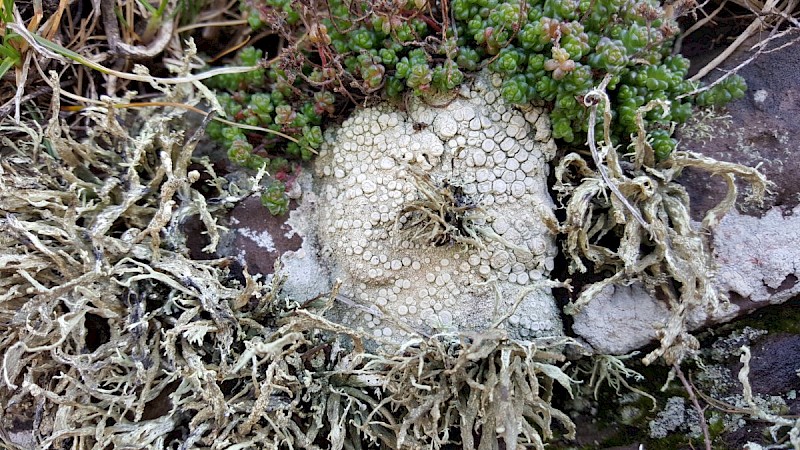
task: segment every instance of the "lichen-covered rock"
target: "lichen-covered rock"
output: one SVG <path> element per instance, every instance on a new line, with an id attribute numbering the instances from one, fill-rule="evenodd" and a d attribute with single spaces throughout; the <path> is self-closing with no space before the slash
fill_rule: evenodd
<path id="1" fill-rule="evenodd" d="M 604 289 L 574 316 L 572 331 L 586 342 L 596 354 L 623 355 L 657 340 L 657 330 L 665 325 L 670 316 L 666 303 L 654 298 L 639 282 L 629 286 L 619 285 L 608 286 Z"/>
<path id="2" fill-rule="evenodd" d="M 657 418 L 649 422 L 650 434 L 651 438 L 661 439 L 666 437 L 680 428 L 685 423 L 687 413 L 684 399 L 680 397 L 673 397 L 668 400 L 663 411 L 659 413 Z"/>
<path id="3" fill-rule="evenodd" d="M 383 313 L 375 315 L 354 307 L 340 308 L 340 321 L 391 340 L 403 340 L 409 327 L 422 332 L 482 329 L 507 314 L 512 334 L 521 337 L 562 334 L 560 316 L 546 281 L 557 251 L 553 234 L 545 224 L 553 222 L 553 204 L 546 187 L 548 163 L 555 151 L 547 115 L 534 108 L 523 113 L 505 104 L 489 79 L 480 76 L 471 88 L 464 87 L 457 97 L 441 108 L 413 100 L 406 113 L 384 105 L 359 110 L 339 127 L 331 129 L 316 161 L 318 230 L 321 252 L 333 276 L 342 280 L 340 294 L 366 307 L 378 306 Z M 439 210 L 421 211 L 422 204 L 437 204 L 439 197 L 450 202 Z"/>
<path id="4" fill-rule="evenodd" d="M 749 216 L 733 211 L 726 216 L 714 232 L 713 243 L 715 258 L 719 266 L 716 279 L 719 289 L 728 295 L 737 306 L 745 311 L 764 305 L 782 303 L 800 293 L 800 254 L 797 249 L 800 248 L 800 206 L 790 210 L 774 206 L 761 217 Z"/>
<path id="5" fill-rule="evenodd" d="M 732 320 L 760 307 L 786 302 L 800 293 L 799 275 L 800 255 L 796 250 L 800 244 L 800 207 L 796 207 L 788 213 L 776 206 L 760 217 L 747 216 L 732 210 L 712 233 L 711 240 L 716 267 L 714 280 L 717 290 L 730 300 L 711 310 L 692 308 L 687 316 L 687 325 L 690 330 Z M 656 298 L 639 283 L 606 288 L 574 317 L 573 331 L 590 345 L 594 352 L 601 354 L 625 354 L 657 339 L 656 331 L 667 323 L 670 313 L 664 301 Z"/>

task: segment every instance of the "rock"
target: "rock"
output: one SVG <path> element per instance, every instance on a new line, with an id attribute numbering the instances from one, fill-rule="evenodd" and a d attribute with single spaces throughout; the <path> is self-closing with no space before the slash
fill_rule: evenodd
<path id="1" fill-rule="evenodd" d="M 331 291 L 330 275 L 319 260 L 316 239 L 316 215 L 315 210 L 316 198 L 311 189 L 311 175 L 303 171 L 294 182 L 301 197 L 301 201 L 290 201 L 290 213 L 280 216 L 274 216 L 261 203 L 260 197 L 256 195 L 245 198 L 232 209 L 223 224 L 228 230 L 221 233 L 220 245 L 214 257 L 226 256 L 231 258 L 251 274 L 262 274 L 269 280 L 274 274 L 276 261 L 280 259 L 280 273 L 287 276 L 280 295 L 293 300 L 302 302 Z M 187 229 L 189 240 L 198 240 Z"/>
<path id="2" fill-rule="evenodd" d="M 719 114 L 730 118 L 705 123 L 713 132 L 707 136 L 698 135 L 696 126 L 678 130 L 682 148 L 690 149 L 723 161 L 728 161 L 759 168 L 774 185 L 772 194 L 762 209 L 740 203 L 739 208 L 750 214 L 758 215 L 778 205 L 791 212 L 800 200 L 800 176 L 800 159 L 794 156 L 800 134 L 800 67 L 800 46 L 790 45 L 773 52 L 769 51 L 788 42 L 795 36 L 786 36 L 773 42 L 753 61 L 738 72 L 747 80 L 748 88 L 746 98 L 731 103 Z M 700 220 L 707 210 L 719 203 L 726 193 L 725 183 L 717 177 L 709 177 L 705 172 L 697 170 L 686 170 L 680 180 L 687 188 L 690 195 L 695 220 Z M 753 54 L 748 52 L 738 52 L 726 62 L 722 69 L 731 69 Z M 744 43 L 741 48 L 748 49 L 758 41 Z M 693 61 L 693 67 L 702 66 Z"/>
<path id="3" fill-rule="evenodd" d="M 760 340 L 757 344 L 751 347 L 752 356 L 749 377 L 752 389 L 756 393 L 768 395 L 786 395 L 792 391 L 800 392 L 800 377 L 798 373 L 800 369 L 800 335 L 783 333 L 778 333 L 773 335 L 769 335 Z M 790 401 L 788 414 L 800 414 L 800 398 L 793 394 Z M 736 368 L 737 373 L 742 364 L 740 364 Z"/>
<path id="4" fill-rule="evenodd" d="M 748 216 L 734 211 L 724 218 L 713 234 L 713 245 L 715 259 L 718 265 L 716 283 L 721 292 L 726 293 L 742 313 L 769 304 L 781 303 L 800 293 L 798 282 L 800 267 L 800 205 L 790 211 L 780 207 L 771 208 L 761 217 Z"/>
<path id="5" fill-rule="evenodd" d="M 672 397 L 667 402 L 663 411 L 659 412 L 658 416 L 653 420 L 649 422 L 650 433 L 649 434 L 651 438 L 660 439 L 665 437 L 674 432 L 684 425 L 686 418 L 686 409 L 685 400 L 681 397 Z"/>
<path id="6" fill-rule="evenodd" d="M 551 157 L 552 139 L 527 123 L 521 113 L 506 107 L 495 89 L 481 76 L 464 98 L 459 98 L 440 108 L 413 100 L 406 113 L 384 105 L 358 110 L 339 127 L 330 129 L 315 165 L 318 201 L 318 235 L 321 253 L 333 277 L 342 280 L 340 295 L 361 306 L 344 306 L 338 309 L 339 320 L 381 338 L 398 342 L 410 337 L 409 328 L 424 332 L 483 330 L 507 313 L 512 336 L 523 338 L 563 334 L 559 313 L 548 285 L 530 281 L 547 279 L 556 248 L 554 237 L 544 224 L 554 206 L 546 188 L 547 160 Z M 534 165 L 519 186 L 509 195 L 509 186 L 502 178 L 506 168 L 496 165 L 524 149 Z M 521 128 L 516 134 L 523 137 L 498 147 L 490 137 L 511 124 Z M 357 138 L 369 132 L 372 145 L 356 145 Z M 447 204 L 448 212 L 431 221 L 441 204 Z M 497 108 L 502 108 L 509 123 L 489 119 L 501 117 Z M 373 134 L 371 124 L 379 123 L 381 133 Z M 421 128 L 414 124 L 433 122 L 433 127 Z M 497 99 L 491 105 L 485 100 L 491 93 Z M 447 227 L 447 232 L 436 232 L 436 226 Z M 545 114 L 537 113 L 537 124 Z M 388 156 L 395 164 L 384 163 Z"/>
<path id="7" fill-rule="evenodd" d="M 610 286 L 606 288 L 574 317 L 573 332 L 584 339 L 597 354 L 624 354 L 646 345 L 656 338 L 656 326 L 665 324 L 669 313 L 664 303 L 652 297 L 639 283 L 628 286 Z"/>
<path id="8" fill-rule="evenodd" d="M 718 291 L 730 299 L 730 303 L 721 305 L 715 311 L 693 310 L 689 316 L 690 330 L 727 321 L 760 307 L 787 301 L 800 293 L 798 281 L 800 266 L 800 205 L 786 215 L 782 213 L 781 208 L 774 208 L 761 218 L 749 216 L 733 211 L 723 219 L 713 234 L 712 241 L 715 261 L 717 265 L 715 281 Z M 654 298 L 637 283 L 629 287 L 607 288 L 574 317 L 573 331 L 589 343 L 597 353 L 625 354 L 655 339 L 655 328 L 651 325 L 665 323 L 668 316 L 668 310 L 662 301 Z"/>
<path id="9" fill-rule="evenodd" d="M 282 272 L 287 275 L 280 294 L 293 300 L 301 302 L 330 292 L 332 284 L 330 272 L 319 256 L 319 245 L 317 239 L 317 216 L 318 200 L 311 187 L 312 181 L 309 173 L 305 173 L 298 178 L 298 183 L 302 188 L 302 200 L 297 208 L 289 212 L 289 217 L 286 222 L 293 232 L 302 238 L 302 246 L 294 251 L 288 251 L 281 256 Z"/>
<path id="10" fill-rule="evenodd" d="M 284 252 L 299 250 L 303 241 L 299 235 L 293 232 L 290 226 L 286 222 L 287 216 L 273 216 L 261 203 L 259 196 L 255 195 L 244 199 L 229 212 L 227 223 L 231 233 L 225 244 L 226 249 L 221 249 L 222 253 L 232 255 L 252 273 L 272 274 L 275 260 Z M 296 209 L 297 205 L 292 202 L 291 208 Z"/>
<path id="11" fill-rule="evenodd" d="M 739 375 L 742 368 L 740 358 L 742 346 L 749 346 L 751 354 L 748 378 L 755 403 L 765 411 L 785 417 L 796 417 L 800 409 L 800 398 L 796 395 L 800 389 L 800 362 L 800 337 L 797 333 L 797 316 L 800 309 L 798 302 L 793 302 L 779 309 L 763 310 L 752 318 L 748 317 L 743 322 L 755 325 L 777 326 L 778 331 L 768 331 L 748 326 L 734 331 L 727 337 L 719 336 L 710 349 L 701 353 L 712 357 L 704 359 L 703 369 L 696 373 L 695 381 L 697 390 L 732 405 L 725 415 L 720 412 L 713 412 L 711 420 L 716 416 L 725 426 L 718 439 L 720 446 L 726 448 L 767 448 L 774 443 L 768 430 L 772 423 L 746 419 L 748 414 L 736 414 L 737 410 L 746 412 L 751 406 L 744 400 Z M 747 446 L 748 441 L 765 447 Z M 788 325 L 788 329 L 781 328 Z"/>

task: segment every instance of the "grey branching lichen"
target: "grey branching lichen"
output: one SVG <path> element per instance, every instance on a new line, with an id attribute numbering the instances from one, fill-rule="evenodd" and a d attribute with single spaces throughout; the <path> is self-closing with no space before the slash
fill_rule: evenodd
<path id="1" fill-rule="evenodd" d="M 613 389 L 619 396 L 623 387 L 627 390 L 646 398 L 652 402 L 652 412 L 657 406 L 657 401 L 653 396 L 629 384 L 627 379 L 631 379 L 635 381 L 640 381 L 644 380 L 644 376 L 625 365 L 625 361 L 629 360 L 639 352 L 634 352 L 630 354 L 621 356 L 607 355 L 597 355 L 592 357 L 590 368 L 583 364 L 578 365 L 576 371 L 576 375 L 580 373 L 587 373 L 591 375 L 587 386 L 592 390 L 594 399 L 597 400 L 601 388 L 606 384 Z"/>
<path id="2" fill-rule="evenodd" d="M 465 194 L 462 187 L 447 180 L 436 183 L 429 175 L 416 172 L 412 172 L 419 195 L 418 199 L 409 202 L 400 210 L 395 223 L 395 230 L 402 230 L 405 239 L 440 246 L 451 244 L 461 244 L 482 248 L 481 227 L 475 222 L 480 221 L 485 222 L 488 217 L 485 211 L 475 199 Z"/>
<path id="3" fill-rule="evenodd" d="M 564 248 L 569 260 L 571 272 L 587 272 L 587 261 L 598 271 L 608 269 L 615 274 L 588 286 L 574 302 L 567 305 L 566 313 L 574 314 L 607 286 L 638 279 L 648 287 L 668 299 L 671 316 L 665 327 L 659 331 L 661 346 L 643 359 L 648 364 L 663 356 L 668 364 L 680 361 L 687 353 L 697 349 L 699 344 L 686 328 L 686 315 L 694 307 L 714 309 L 723 299 L 712 284 L 713 262 L 704 237 L 691 223 L 688 195 L 684 187 L 674 181 L 684 167 L 696 167 L 722 177 L 728 185 L 729 191 L 723 202 L 708 212 L 701 225 L 703 230 L 713 227 L 733 205 L 737 196 L 735 176 L 753 185 L 752 198 L 760 200 L 767 188 L 767 180 L 756 170 L 736 164 L 717 161 L 691 152 L 679 151 L 658 164 L 651 141 L 647 139 L 642 123 L 642 116 L 652 109 L 670 107 L 664 102 L 652 102 L 636 111 L 639 133 L 630 148 L 629 160 L 621 161 L 617 150 L 612 144 L 609 130 L 611 113 L 608 99 L 604 90 L 607 79 L 599 87 L 586 95 L 586 104 L 591 108 L 590 123 L 594 123 L 598 108 L 602 110 L 603 138 L 596 143 L 592 126 L 588 132 L 594 168 L 578 153 L 567 154 L 557 165 L 555 189 L 566 208 L 567 217 L 561 228 L 566 236 Z M 620 236 L 616 250 L 598 242 L 606 236 Z"/>
<path id="4" fill-rule="evenodd" d="M 441 448 L 454 442 L 466 448 L 493 449 L 502 441 L 509 448 L 525 445 L 540 449 L 553 436 L 554 420 L 571 436 L 575 428 L 569 418 L 550 404 L 554 383 L 569 391 L 573 381 L 560 369 L 561 355 L 547 351 L 563 342 L 516 342 L 497 330 L 481 334 L 453 334 L 411 339 L 401 347 L 369 352 L 363 343 L 369 336 L 274 296 L 280 287 L 280 276 L 267 286 L 245 273 L 243 284 L 234 280 L 223 260 L 197 261 L 182 255 L 181 221 L 197 214 L 214 242 L 218 202 L 207 202 L 194 187 L 199 174 L 189 169 L 196 137 L 187 138 L 181 128 L 186 122 L 180 113 L 136 117 L 143 124 L 135 135 L 119 127 L 116 116 L 90 115 L 96 125 L 91 138 L 79 142 L 55 120 L 48 129 L 4 128 L 2 135 L 22 136 L 14 141 L 4 137 L 0 169 L 0 321 L 4 328 L 0 344 L 0 445 L 11 449 L 70 446 L 79 449 L 200 447 L 215 448 L 246 447 L 307 449 L 404 448 Z M 227 184 L 209 172 L 222 198 L 230 198 Z M 45 152 L 44 138 L 52 144 L 53 153 Z"/>

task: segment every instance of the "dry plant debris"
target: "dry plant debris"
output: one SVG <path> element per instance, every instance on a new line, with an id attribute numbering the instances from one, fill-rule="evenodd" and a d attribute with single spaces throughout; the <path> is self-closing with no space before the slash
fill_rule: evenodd
<path id="1" fill-rule="evenodd" d="M 800 26 L 800 22 L 797 17 L 800 12 L 798 0 L 769 0 L 765 2 L 760 0 L 721 0 L 713 11 L 705 12 L 703 8 L 710 2 L 704 2 L 696 7 L 691 13 L 696 17 L 698 10 L 704 15 L 679 35 L 675 42 L 674 53 L 680 52 L 684 40 L 693 33 L 706 27 L 720 19 L 720 13 L 724 11 L 735 12 L 733 5 L 751 12 L 736 19 L 751 21 L 742 32 L 716 56 L 697 71 L 689 80 L 699 81 L 711 75 L 733 57 L 736 51 L 747 42 L 758 36 L 754 43 L 747 51 L 748 57 L 731 69 L 721 70 L 722 74 L 712 82 L 678 98 L 681 98 L 707 91 L 722 83 L 731 76 L 737 74 L 741 68 L 752 62 L 761 54 L 777 51 L 787 46 L 796 44 L 800 41 L 797 37 L 779 46 L 769 49 L 770 43 L 787 35 L 796 35 Z"/>
<path id="2" fill-rule="evenodd" d="M 439 182 L 422 173 L 412 172 L 414 183 L 420 193 L 420 198 L 407 203 L 400 212 L 395 221 L 395 230 L 403 229 L 406 240 L 439 246 L 454 244 L 483 248 L 482 238 L 479 234 L 481 230 L 475 221 L 484 220 L 488 217 L 482 207 L 463 192 L 463 187 L 446 179 Z"/>

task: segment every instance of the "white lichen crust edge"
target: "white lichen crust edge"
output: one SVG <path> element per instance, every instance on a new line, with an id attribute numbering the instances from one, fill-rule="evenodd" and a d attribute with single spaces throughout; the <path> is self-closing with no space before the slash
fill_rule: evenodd
<path id="1" fill-rule="evenodd" d="M 339 127 L 330 128 L 316 161 L 318 232 L 321 254 L 333 277 L 343 281 L 339 293 L 366 308 L 340 307 L 335 312 L 341 322 L 392 342 L 410 338 L 409 328 L 426 333 L 485 329 L 499 317 L 510 315 L 505 325 L 515 338 L 563 335 L 559 312 L 549 287 L 531 288 L 549 276 L 557 250 L 553 234 L 544 223 L 553 220 L 553 204 L 547 190 L 548 162 L 555 154 L 548 116 L 536 107 L 523 112 L 505 104 L 497 90 L 498 80 L 483 75 L 445 106 L 435 107 L 418 100 L 411 101 L 406 113 L 385 105 L 358 110 Z M 474 224 L 485 232 L 479 246 L 453 243 L 438 246 L 412 239 L 396 226 L 405 205 L 420 199 L 418 175 L 426 176 L 434 186 L 457 185 L 466 197 L 480 206 L 486 218 Z M 372 314 L 364 310 L 376 305 L 382 313 Z"/>

